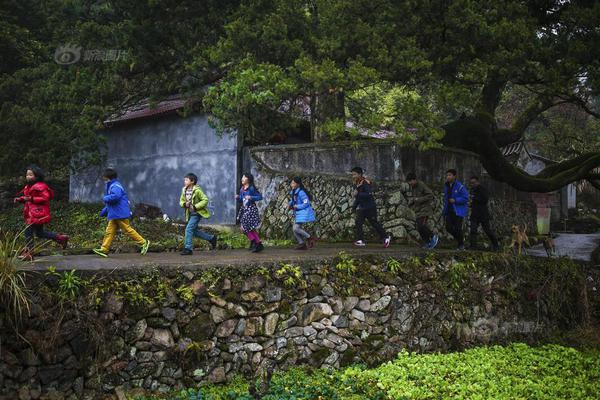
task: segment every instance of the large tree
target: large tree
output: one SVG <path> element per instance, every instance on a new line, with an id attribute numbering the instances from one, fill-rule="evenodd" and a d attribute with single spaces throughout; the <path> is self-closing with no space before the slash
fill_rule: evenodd
<path id="1" fill-rule="evenodd" d="M 506 162 L 501 152 L 502 146 L 538 132 L 528 127 L 550 126 L 558 129 L 556 137 L 581 136 L 575 121 L 559 111 L 572 110 L 587 117 L 585 135 L 597 133 L 599 73 L 600 6 L 597 1 L 582 1 L 368 0 L 212 0 L 208 1 L 150 0 L 144 2 L 88 0 L 54 1 L 27 0 L 2 2 L 0 33 L 0 130 L 2 174 L 12 173 L 30 161 L 66 166 L 74 154 L 97 155 L 97 130 L 106 116 L 146 97 L 156 100 L 173 93 L 204 98 L 203 107 L 214 115 L 218 130 L 238 129 L 250 143 L 265 142 L 275 131 L 290 129 L 308 121 L 315 141 L 332 140 L 366 130 L 396 131 L 400 141 L 425 148 L 439 143 L 476 152 L 492 177 L 522 190 L 545 192 L 578 180 L 598 181 L 598 175 L 591 172 L 600 165 L 600 153 L 591 146 L 575 146 L 578 152 L 562 153 L 562 160 L 533 177 Z M 117 62 L 81 62 L 69 65 L 58 65 L 53 58 L 56 47 L 71 43 L 90 49 L 126 49 L 128 57 Z"/>
<path id="2" fill-rule="evenodd" d="M 464 0 L 452 1 L 438 0 L 422 1 L 358 0 L 308 1 L 262 0 L 245 2 L 226 30 L 226 34 L 212 55 L 226 67 L 224 80 L 210 91 L 205 103 L 220 119 L 221 126 L 264 131 L 271 120 L 268 116 L 298 110 L 297 102 L 310 102 L 313 130 L 335 135 L 344 130 L 349 117 L 360 125 L 376 129 L 375 123 L 387 122 L 379 128 L 400 128 L 398 135 L 420 144 L 438 138 L 437 131 L 443 130 L 442 144 L 472 151 L 480 155 L 483 165 L 494 179 L 506 182 L 520 190 L 542 192 L 555 190 L 570 182 L 586 179 L 595 183 L 600 177 L 590 171 L 600 165 L 600 151 L 584 151 L 531 176 L 506 161 L 501 152 L 503 146 L 523 139 L 528 127 L 553 113 L 556 107 L 573 107 L 595 119 L 600 115 L 593 101 L 600 87 L 600 3 L 593 1 L 507 1 L 503 2 Z M 382 85 L 391 90 L 402 89 L 416 95 L 396 96 L 396 111 L 383 116 L 379 104 L 387 98 L 374 95 L 373 88 L 381 89 Z M 507 118 L 497 108 L 515 88 L 526 93 Z M 497 121 L 501 115 L 507 126 L 502 127 Z"/>

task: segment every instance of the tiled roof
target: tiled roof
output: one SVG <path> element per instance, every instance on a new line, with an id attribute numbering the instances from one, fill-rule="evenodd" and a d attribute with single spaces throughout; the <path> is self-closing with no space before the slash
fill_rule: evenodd
<path id="1" fill-rule="evenodd" d="M 523 143 L 524 142 L 520 141 L 519 142 L 515 142 L 503 147 L 501 150 L 503 155 L 506 157 L 516 154 L 519 154 L 523 149 Z"/>
<path id="2" fill-rule="evenodd" d="M 148 118 L 164 114 L 167 114 L 184 107 L 186 100 L 178 96 L 174 96 L 166 100 L 161 101 L 152 108 L 149 101 L 144 101 L 129 107 L 111 116 L 103 122 L 106 125 L 110 125 L 114 123 Z"/>

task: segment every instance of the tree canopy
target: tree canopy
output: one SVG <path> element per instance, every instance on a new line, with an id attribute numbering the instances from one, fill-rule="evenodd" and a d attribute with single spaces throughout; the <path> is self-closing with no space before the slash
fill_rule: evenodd
<path id="1" fill-rule="evenodd" d="M 65 164 L 76 151 L 97 146 L 95 131 L 104 115 L 142 98 L 156 99 L 176 92 L 202 101 L 196 105 L 213 115 L 218 131 L 239 130 L 251 144 L 263 142 L 276 131 L 291 129 L 301 123 L 309 123 L 314 141 L 334 140 L 363 132 L 392 131 L 400 142 L 425 148 L 442 144 L 476 152 L 491 177 L 525 191 L 553 191 L 573 181 L 586 180 L 600 186 L 600 176 L 592 172 L 600 165 L 598 134 L 600 71 L 600 3 L 593 1 L 456 1 L 333 0 L 151 1 L 136 3 L 122 1 L 76 1 L 49 3 L 29 0 L 4 7 L 0 43 L 3 54 L 12 54 L 0 63 L 1 84 L 0 139 L 10 150 L 0 155 L 0 165 L 18 165 L 30 151 L 38 158 L 38 149 L 47 149 L 48 160 Z M 501 147 L 526 138 L 560 161 L 533 177 L 504 160 Z M 127 50 L 128 58 L 118 62 L 59 65 L 51 58 L 55 49 L 63 43 L 75 43 L 88 48 L 114 48 Z"/>

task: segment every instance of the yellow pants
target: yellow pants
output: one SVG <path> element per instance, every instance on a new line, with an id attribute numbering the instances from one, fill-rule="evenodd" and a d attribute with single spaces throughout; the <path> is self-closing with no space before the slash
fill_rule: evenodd
<path id="1" fill-rule="evenodd" d="M 140 246 L 145 243 L 145 239 L 132 228 L 130 224 L 129 219 L 112 219 L 114 220 L 109 220 L 107 225 L 106 230 L 101 248 L 103 252 L 108 252 L 111 244 L 120 228 L 123 233 L 127 235 L 136 242 Z"/>

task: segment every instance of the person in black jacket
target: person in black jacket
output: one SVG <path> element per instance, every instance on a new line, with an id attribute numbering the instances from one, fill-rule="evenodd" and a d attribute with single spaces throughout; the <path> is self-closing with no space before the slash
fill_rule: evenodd
<path id="1" fill-rule="evenodd" d="M 492 245 L 493 250 L 496 251 L 499 249 L 499 245 L 498 240 L 490 226 L 490 217 L 488 209 L 488 205 L 489 195 L 487 189 L 481 185 L 477 176 L 470 177 L 471 195 L 471 199 L 470 206 L 471 210 L 470 219 L 470 244 L 469 249 L 473 250 L 477 249 L 477 234 L 479 225 L 481 225 L 483 230 L 488 237 Z"/>
<path id="2" fill-rule="evenodd" d="M 355 198 L 352 208 L 356 213 L 355 228 L 357 240 L 353 243 L 357 246 L 365 246 L 363 227 L 366 218 L 375 230 L 376 230 L 384 244 L 385 248 L 389 247 L 391 240 L 391 236 L 387 234 L 382 226 L 377 219 L 377 210 L 375 200 L 372 191 L 371 182 L 364 177 L 362 168 L 356 167 L 351 170 L 354 187 L 353 197 Z"/>

